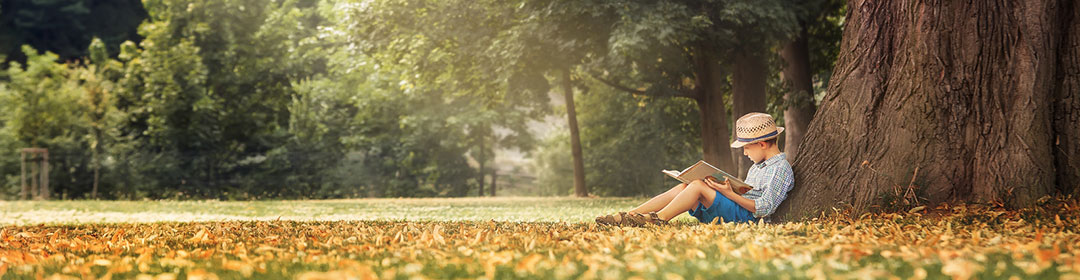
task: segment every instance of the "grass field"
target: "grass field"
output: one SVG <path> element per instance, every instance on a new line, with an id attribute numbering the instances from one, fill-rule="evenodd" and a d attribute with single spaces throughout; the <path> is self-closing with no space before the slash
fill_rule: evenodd
<path id="1" fill-rule="evenodd" d="M 858 217 L 831 215 L 813 221 L 780 224 L 702 225 L 683 215 L 673 226 L 630 228 L 596 226 L 590 220 L 598 214 L 627 209 L 643 199 L 503 198 L 459 199 L 386 199 L 303 201 L 226 202 L 211 201 L 191 202 L 163 201 L 123 202 L 82 201 L 0 202 L 0 279 L 68 278 L 221 279 L 243 278 L 282 279 L 569 278 L 715 279 L 720 278 L 889 278 L 942 279 L 955 278 L 1080 279 L 1080 235 L 1076 231 L 1080 216 L 1076 200 L 1050 199 L 1037 208 L 1013 212 L 980 205 L 944 206 L 912 213 L 869 214 Z"/>
<path id="2" fill-rule="evenodd" d="M 242 220 L 346 221 L 486 221 L 535 222 L 591 222 L 598 214 L 629 209 L 644 201 L 644 198 L 612 198 L 594 199 L 584 198 L 502 197 L 496 198 L 440 198 L 394 199 L 311 200 L 293 201 L 50 201 L 46 202 L 26 201 L 0 202 L 0 224 L 9 225 L 47 224 L 179 222 Z M 683 219 L 689 221 L 691 217 L 683 215 Z"/>

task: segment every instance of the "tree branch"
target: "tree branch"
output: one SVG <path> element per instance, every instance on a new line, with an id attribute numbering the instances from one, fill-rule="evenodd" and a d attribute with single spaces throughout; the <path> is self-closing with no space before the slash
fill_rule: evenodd
<path id="1" fill-rule="evenodd" d="M 668 87 L 663 87 L 661 91 L 656 92 L 652 92 L 645 90 L 634 89 L 617 83 L 616 82 L 604 79 L 594 74 L 590 74 L 591 77 L 613 88 L 633 94 L 637 94 L 658 97 L 675 97 L 698 98 L 698 94 L 696 92 L 676 89 Z"/>

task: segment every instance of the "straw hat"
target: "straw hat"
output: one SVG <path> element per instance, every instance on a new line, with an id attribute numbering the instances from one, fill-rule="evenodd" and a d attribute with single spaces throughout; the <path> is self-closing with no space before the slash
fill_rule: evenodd
<path id="1" fill-rule="evenodd" d="M 733 148 L 740 148 L 746 145 L 763 141 L 775 138 L 784 131 L 784 127 L 777 127 L 773 118 L 767 113 L 749 113 L 739 118 L 736 122 L 735 128 L 736 134 L 736 140 L 729 145 Z"/>

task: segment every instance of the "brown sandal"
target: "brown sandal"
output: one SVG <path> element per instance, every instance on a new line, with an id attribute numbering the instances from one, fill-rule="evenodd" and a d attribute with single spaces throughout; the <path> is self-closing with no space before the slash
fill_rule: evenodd
<path id="1" fill-rule="evenodd" d="M 641 227 L 648 225 L 653 225 L 657 226 L 666 225 L 667 221 L 660 218 L 659 217 L 656 212 L 651 212 L 646 214 L 634 213 L 629 213 L 627 217 L 624 218 L 630 226 Z"/>
<path id="2" fill-rule="evenodd" d="M 643 216 L 641 217 L 645 219 L 645 222 L 653 225 L 660 226 L 669 225 L 668 221 L 663 219 L 659 217 L 657 212 L 650 212 L 646 214 L 637 214 Z"/>
<path id="3" fill-rule="evenodd" d="M 640 214 L 624 212 L 620 212 L 615 214 L 600 216 L 595 219 L 596 223 L 603 225 L 622 226 L 639 226 L 644 223 L 646 219 Z"/>
<path id="4" fill-rule="evenodd" d="M 600 216 L 595 219 L 596 223 L 603 225 L 643 227 L 649 224 L 659 226 L 668 225 L 668 221 L 659 218 L 656 212 L 651 212 L 646 214 L 636 213 L 620 212 L 616 214 Z"/>
<path id="5" fill-rule="evenodd" d="M 595 217 L 595 221 L 597 224 L 604 225 L 618 225 L 621 221 L 621 219 L 615 218 L 619 216 L 615 215 L 604 215 L 596 218 Z"/>

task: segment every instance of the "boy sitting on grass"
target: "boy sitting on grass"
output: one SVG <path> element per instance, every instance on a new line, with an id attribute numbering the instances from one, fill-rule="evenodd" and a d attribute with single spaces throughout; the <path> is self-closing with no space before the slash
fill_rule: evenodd
<path id="1" fill-rule="evenodd" d="M 788 191 L 792 188 L 794 181 L 793 171 L 785 155 L 781 153 L 776 143 L 778 135 L 783 132 L 784 127 L 777 127 L 772 117 L 763 113 L 749 113 L 736 120 L 736 140 L 730 146 L 734 148 L 743 148 L 743 154 L 756 163 L 749 170 L 745 182 L 754 188 L 741 195 L 735 192 L 727 181 L 722 182 L 706 179 L 680 184 L 627 212 L 602 216 L 595 219 L 598 224 L 640 226 L 647 224 L 662 225 L 685 211 L 703 223 L 709 223 L 716 219 L 725 222 L 755 222 L 770 215 L 785 198 Z"/>

